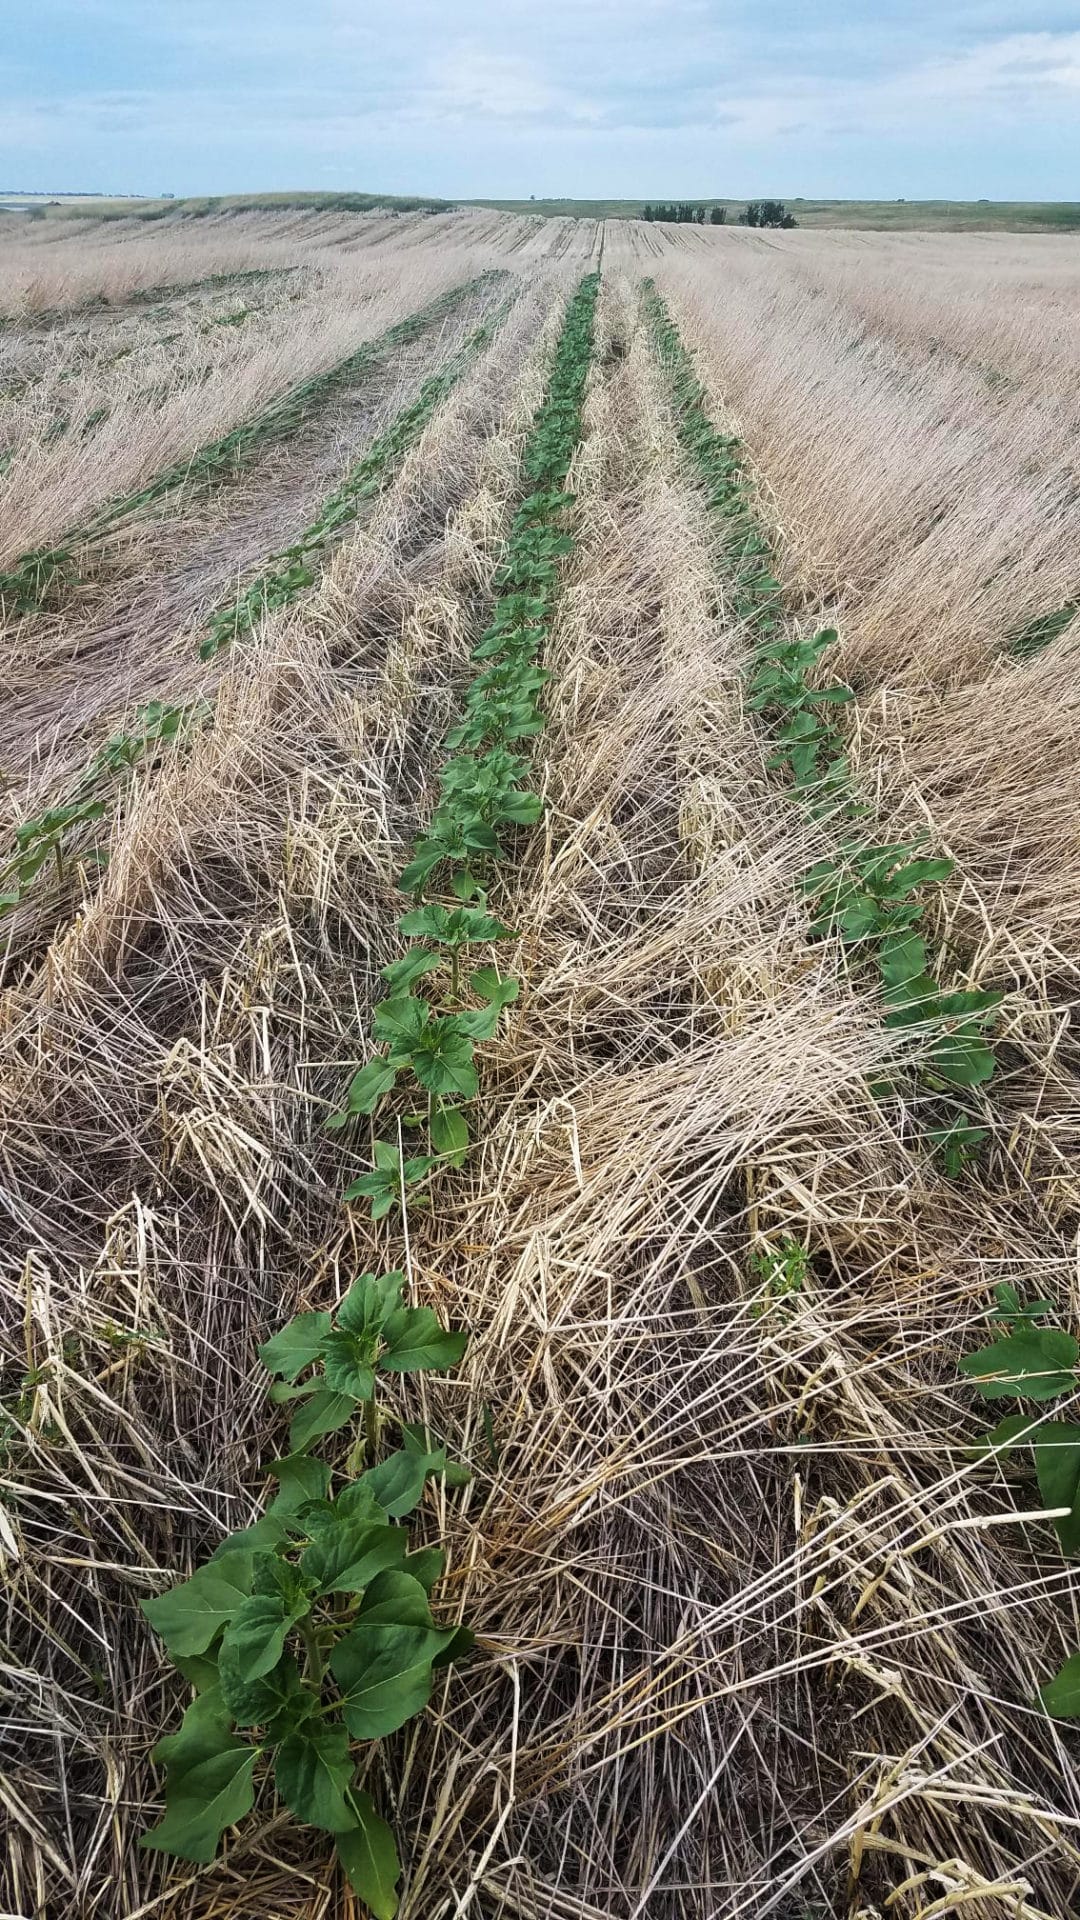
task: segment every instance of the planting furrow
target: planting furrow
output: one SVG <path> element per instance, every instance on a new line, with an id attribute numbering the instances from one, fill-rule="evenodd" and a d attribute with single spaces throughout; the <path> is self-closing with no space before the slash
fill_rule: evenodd
<path id="1" fill-rule="evenodd" d="M 285 440 L 334 395 L 369 377 L 387 355 L 416 340 L 499 276 L 489 273 L 452 289 L 363 345 L 334 366 L 295 385 L 231 431 L 195 450 L 187 459 L 163 470 L 142 488 L 109 501 L 84 523 L 69 529 L 62 544 L 23 555 L 12 568 L 0 574 L 0 604 L 9 612 L 28 612 L 40 606 L 53 583 L 68 584 L 77 576 L 79 555 L 176 490 L 209 486 L 238 472 L 268 445 Z"/>
<path id="2" fill-rule="evenodd" d="M 924 835 L 901 842 L 881 842 L 862 825 L 870 811 L 853 776 L 842 729 L 830 716 L 855 699 L 847 685 L 822 680 L 821 669 L 838 634 L 829 628 L 810 637 L 785 615 L 780 584 L 774 573 L 769 534 L 757 511 L 738 438 L 720 433 L 711 420 L 706 393 L 654 283 L 646 283 L 646 298 L 660 360 L 669 375 L 680 440 L 696 468 L 718 527 L 719 562 L 729 582 L 732 610 L 751 636 L 748 703 L 769 727 L 775 748 L 769 765 L 786 780 L 792 799 L 835 829 L 836 851 L 810 866 L 799 882 L 811 913 L 811 932 L 823 939 L 838 939 L 854 967 L 872 963 L 880 977 L 885 1027 L 913 1038 L 919 1051 L 920 1116 L 950 1175 L 958 1175 L 987 1136 L 981 1111 L 959 1097 L 993 1078 L 995 1057 L 983 1034 L 987 1018 L 1003 997 L 999 991 L 964 986 L 944 991 L 930 969 L 922 890 L 951 878 L 954 861 L 925 854 Z"/>
<path id="3" fill-rule="evenodd" d="M 392 1833 L 353 1774 L 351 1743 L 392 1734 L 425 1705 L 435 1683 L 434 1667 L 471 1650 L 473 1635 L 460 1626 L 435 1627 L 427 1599 L 446 1562 L 440 1553 L 406 1554 L 407 1533 L 395 1523 L 418 1506 L 428 1477 L 467 1485 L 469 1472 L 448 1464 L 445 1442 L 426 1424 L 400 1424 L 403 1447 L 378 1460 L 387 1413 L 376 1400 L 376 1374 L 442 1370 L 462 1360 L 467 1336 L 444 1333 L 431 1307 L 402 1305 L 408 1240 L 400 1269 L 355 1280 L 335 1313 L 303 1312 L 259 1348 L 278 1402 L 304 1396 L 290 1427 L 287 1457 L 271 1469 L 279 1490 L 254 1525 L 227 1537 L 208 1564 L 143 1609 L 196 1694 L 179 1732 L 161 1743 L 167 1811 L 145 1843 L 184 1860 L 210 1861 L 224 1831 L 252 1811 L 254 1765 L 274 1751 L 276 1791 L 297 1822 L 330 1832 L 349 1883 L 376 1915 L 393 1916 L 400 1869 Z M 391 992 L 375 1011 L 375 1038 L 391 1043 L 388 1058 L 355 1074 L 337 1127 L 373 1113 L 400 1074 L 410 1074 L 426 1098 L 427 1114 L 399 1116 L 396 1142 L 375 1141 L 375 1170 L 351 1183 L 345 1199 L 368 1198 L 374 1221 L 407 1207 L 406 1190 L 443 1164 L 461 1166 L 470 1136 L 459 1103 L 478 1096 L 475 1045 L 494 1036 L 502 1009 L 517 997 L 518 982 L 489 965 L 468 975 L 479 1009 L 462 1008 L 461 954 L 511 935 L 487 909 L 486 869 L 500 854 L 497 828 L 536 823 L 541 801 L 515 786 L 523 765 L 508 749 L 544 725 L 536 694 L 547 676 L 534 665 L 551 613 L 558 557 L 570 546 L 557 521 L 569 498 L 561 490 L 577 443 L 597 287 L 593 278 L 570 301 L 546 396 L 526 446 L 524 465 L 535 490 L 519 510 L 496 583 L 505 590 L 476 656 L 497 661 L 478 676 L 447 745 L 471 749 L 443 768 L 443 802 L 399 883 L 428 901 L 400 919 L 401 932 L 419 941 L 385 971 Z M 400 1128 L 425 1120 L 434 1154 L 404 1157 Z M 319 1459 L 328 1437 L 363 1419 L 343 1459 L 340 1439 Z M 432 897 L 431 875 L 449 870 L 450 906 Z M 449 966 L 441 1003 L 432 999 L 433 975 Z M 288 1644 L 296 1634 L 305 1644 L 303 1672 Z M 267 1729 L 256 1746 L 241 1731 L 261 1722 Z"/>
<path id="4" fill-rule="evenodd" d="M 511 299 L 468 336 L 437 373 L 427 376 L 414 399 L 370 446 L 360 462 L 322 503 L 316 521 L 243 591 L 211 615 L 198 649 L 201 659 L 209 659 L 241 635 L 250 633 L 267 615 L 287 607 L 314 582 L 330 548 L 391 479 L 399 464 L 476 358 L 489 345 L 513 304 Z M 187 739 L 193 726 L 213 723 L 213 704 L 202 694 L 181 702 L 153 699 L 137 710 L 134 724 L 99 748 L 68 791 L 44 809 L 21 821 L 16 830 L 14 855 L 0 869 L 0 915 L 21 907 L 43 868 L 52 869 L 61 885 L 74 860 L 82 874 L 105 858 L 98 825 L 110 811 L 118 778 L 127 778 L 148 752 Z M 11 941 L 8 956 L 26 965 L 26 943 Z"/>

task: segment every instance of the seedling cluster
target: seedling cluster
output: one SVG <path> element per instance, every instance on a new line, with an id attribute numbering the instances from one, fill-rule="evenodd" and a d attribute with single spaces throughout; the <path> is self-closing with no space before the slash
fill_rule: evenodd
<path id="1" fill-rule="evenodd" d="M 815 818 L 846 823 L 836 855 L 811 867 L 802 880 L 815 937 L 835 936 L 862 961 L 871 961 L 879 974 L 887 1028 L 924 1028 L 930 1037 L 919 1073 L 935 1102 L 934 1121 L 927 1132 L 950 1178 L 958 1175 L 986 1136 L 956 1093 L 988 1082 L 995 1070 L 995 1057 L 983 1028 L 1002 995 L 995 990 L 943 990 L 931 970 L 926 940 L 919 930 L 924 911 L 920 890 L 945 881 L 954 870 L 951 859 L 921 857 L 920 842 L 874 844 L 857 825 L 870 812 L 857 792 L 837 715 L 855 696 L 842 683 L 819 685 L 811 679 L 837 635 L 831 628 L 808 637 L 792 633 L 783 615 L 781 588 L 772 566 L 769 537 L 757 513 L 739 440 L 719 432 L 709 417 L 706 390 L 653 282 L 646 282 L 646 304 L 658 355 L 669 375 L 680 442 L 692 458 L 719 526 L 720 561 L 731 580 L 734 612 L 760 637 L 751 657 L 748 706 L 768 724 L 776 747 L 767 765 L 785 778 L 792 796 Z"/>
<path id="2" fill-rule="evenodd" d="M 194 1694 L 179 1730 L 157 1742 L 153 1758 L 165 1771 L 165 1812 L 142 1845 L 203 1865 L 215 1858 L 224 1832 L 252 1812 L 260 1783 L 272 1777 L 278 1797 L 298 1821 L 331 1834 L 348 1882 L 378 1920 L 393 1920 L 400 1867 L 394 1838 L 362 1784 L 354 1747 L 394 1732 L 427 1704 L 439 1668 L 464 1655 L 474 1643 L 466 1627 L 436 1623 L 429 1598 L 446 1565 L 439 1549 L 412 1550 L 405 1519 L 417 1508 L 429 1477 L 459 1486 L 471 1477 L 426 1429 L 400 1420 L 379 1402 L 378 1391 L 388 1377 L 449 1368 L 461 1361 L 468 1336 L 443 1330 L 431 1308 L 403 1305 L 404 1275 L 361 1274 L 334 1312 L 301 1312 L 259 1349 L 261 1362 L 273 1377 L 270 1401 L 293 1406 L 288 1452 L 266 1467 L 278 1490 L 255 1523 L 229 1536 L 190 1578 L 142 1606 Z M 323 1459 L 314 1448 L 347 1429 L 350 1448 Z M 403 1445 L 386 1453 L 383 1435 L 396 1425 Z"/>

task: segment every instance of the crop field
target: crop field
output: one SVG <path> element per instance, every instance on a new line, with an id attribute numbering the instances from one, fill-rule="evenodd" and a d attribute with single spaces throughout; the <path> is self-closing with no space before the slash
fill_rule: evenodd
<path id="1" fill-rule="evenodd" d="M 744 230 L 465 211 L 281 209 L 0 224 L 0 1564 L 3 1568 L 0 1915 L 41 1920 L 1063 1920 L 1080 1902 L 1080 1411 L 1080 256 L 1055 234 Z"/>

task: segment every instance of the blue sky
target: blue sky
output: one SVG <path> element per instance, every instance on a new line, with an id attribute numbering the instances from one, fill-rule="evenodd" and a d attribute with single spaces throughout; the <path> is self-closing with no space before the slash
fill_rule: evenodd
<path id="1" fill-rule="evenodd" d="M 95 0 L 40 0 L 9 12 L 0 55 L 0 188 L 199 193 L 306 187 L 509 197 L 747 196 L 1080 199 L 1080 14 L 1075 6 L 971 0 L 498 0 Z"/>

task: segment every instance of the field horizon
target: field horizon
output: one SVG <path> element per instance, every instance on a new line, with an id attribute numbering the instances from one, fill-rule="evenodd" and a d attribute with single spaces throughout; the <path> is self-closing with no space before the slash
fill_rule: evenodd
<path id="1" fill-rule="evenodd" d="M 0 204 L 44 206 L 51 215 L 77 214 L 83 217 L 161 219 L 175 212 L 198 218 L 226 211 L 245 212 L 287 207 L 320 211 L 431 210 L 476 207 L 546 218 L 639 219 L 647 202 L 633 199 L 507 199 L 472 197 L 448 199 L 420 194 L 401 195 L 299 190 L 258 193 L 168 197 L 138 195 L 114 197 L 73 192 L 51 195 L 0 191 Z M 879 231 L 900 230 L 1069 232 L 1080 230 L 1080 202 L 966 201 L 943 199 L 849 200 L 799 197 L 779 193 L 755 196 L 782 199 L 801 225 L 813 228 L 841 227 Z M 691 203 L 707 208 L 725 206 L 733 223 L 749 202 L 740 197 L 702 196 Z M 656 202 L 685 200 L 688 196 L 656 194 Z"/>

